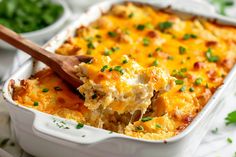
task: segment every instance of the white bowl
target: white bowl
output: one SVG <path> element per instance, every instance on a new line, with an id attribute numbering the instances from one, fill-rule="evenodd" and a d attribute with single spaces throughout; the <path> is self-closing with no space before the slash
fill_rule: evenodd
<path id="1" fill-rule="evenodd" d="M 21 35 L 26 38 L 30 40 L 39 44 L 41 44 L 50 39 L 56 32 L 60 30 L 69 18 L 71 14 L 71 12 L 66 2 L 62 0 L 51 0 L 55 3 L 56 3 L 60 4 L 63 8 L 64 11 L 60 18 L 57 21 L 50 25 L 42 29 L 35 31 L 26 33 L 22 33 Z M 16 49 L 5 42 L 4 41 L 0 41 L 0 48 L 7 49 Z"/>

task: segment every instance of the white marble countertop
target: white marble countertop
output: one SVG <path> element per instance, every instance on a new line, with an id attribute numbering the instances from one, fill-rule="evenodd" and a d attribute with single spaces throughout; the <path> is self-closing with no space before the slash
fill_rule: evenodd
<path id="1" fill-rule="evenodd" d="M 225 125 L 225 118 L 229 112 L 236 110 L 236 87 L 234 91 L 228 91 L 229 95 L 225 99 L 225 105 L 224 107 L 215 121 L 212 127 L 212 130 L 218 127 L 218 132 L 214 135 L 210 129 L 196 152 L 194 157 L 236 157 L 236 125 L 228 126 Z M 7 76 L 21 65 L 28 56 L 19 52 L 2 50 L 0 48 L 0 77 Z M 0 97 L 0 140 L 7 137 L 11 136 L 10 132 L 9 119 L 7 111 L 5 107 L 2 99 Z M 3 148 L 15 157 L 25 157 L 30 156 L 25 153 L 16 145 L 13 146 L 14 141 L 8 141 L 8 145 Z M 229 14 L 235 17 L 236 7 L 228 10 Z M 9 157 L 5 154 L 3 154 L 0 147 L 0 157 Z M 186 1 L 186 6 L 191 5 L 190 0 L 183 0 Z M 231 144 L 227 142 L 227 138 L 231 138 L 233 141 Z M 80 7 L 87 6 L 89 4 L 84 2 Z M 200 8 L 196 8 L 197 10 L 205 8 L 200 6 Z M 205 0 L 194 0 L 200 2 Z M 76 11 L 81 11 L 81 7 L 80 9 Z M 94 2 L 93 0 L 89 3 Z M 179 1 L 181 0 L 174 0 Z M 74 0 L 69 0 L 72 1 Z"/>

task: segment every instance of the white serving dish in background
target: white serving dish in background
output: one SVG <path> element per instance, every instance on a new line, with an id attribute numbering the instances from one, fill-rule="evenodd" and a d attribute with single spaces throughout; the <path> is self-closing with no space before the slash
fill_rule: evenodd
<path id="1" fill-rule="evenodd" d="M 203 109 L 186 129 L 178 135 L 166 140 L 149 141 L 142 139 L 138 139 L 120 134 L 114 133 L 110 134 L 109 131 L 88 126 L 86 126 L 81 129 L 75 129 L 76 123 L 75 121 L 63 119 L 22 106 L 16 104 L 12 99 L 12 89 L 10 83 L 12 79 L 18 84 L 19 80 L 26 79 L 32 74 L 46 66 L 36 61 L 36 65 L 31 58 L 12 76 L 6 82 L 3 89 L 4 93 L 3 92 L 4 97 L 8 103 L 7 107 L 8 107 L 14 128 L 18 144 L 27 152 L 38 157 L 78 157 L 105 157 L 109 156 L 116 157 L 129 157 L 133 156 L 138 157 L 190 157 L 194 152 L 207 132 L 217 114 L 223 106 L 223 101 L 227 90 L 234 87 L 233 81 L 236 76 L 236 65 L 230 72 L 225 79 L 223 84 L 217 90 Z M 120 0 L 109 0 L 111 1 L 102 2 L 93 6 L 76 21 L 51 40 L 45 46 L 45 48 L 53 53 L 66 39 L 74 34 L 76 28 L 82 25 L 87 25 L 93 21 L 100 17 L 100 15 L 108 10 L 112 4 L 120 3 Z M 183 13 L 186 9 L 182 8 L 179 0 L 178 5 L 172 3 L 173 12 L 181 16 L 185 17 L 200 16 L 223 24 L 227 24 L 236 26 L 236 21 L 228 18 L 213 14 L 205 13 L 195 13 L 189 9 L 192 5 L 188 7 L 188 13 Z M 157 1 L 153 2 L 146 2 L 158 8 L 166 8 L 169 3 L 161 1 Z M 60 128 L 55 124 L 55 120 L 59 123 L 62 119 L 70 129 L 64 129 Z"/>
<path id="2" fill-rule="evenodd" d="M 63 27 L 66 22 L 70 18 L 71 14 L 71 12 L 67 4 L 64 0 L 52 0 L 52 2 L 60 4 L 63 8 L 63 13 L 59 19 L 52 24 L 46 27 L 39 30 L 33 31 L 34 32 L 21 33 L 22 36 L 28 39 L 37 43 L 41 44 L 48 40 L 57 32 Z M 6 43 L 7 42 L 0 41 L 0 48 L 5 49 L 15 49 L 15 48 Z"/>

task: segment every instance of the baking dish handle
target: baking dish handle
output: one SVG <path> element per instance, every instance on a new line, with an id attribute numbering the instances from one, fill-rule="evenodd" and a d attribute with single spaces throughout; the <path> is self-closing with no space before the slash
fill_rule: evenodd
<path id="1" fill-rule="evenodd" d="M 53 116 L 43 113 L 36 113 L 35 116 L 32 129 L 35 134 L 40 137 L 46 140 L 54 141 L 54 142 L 58 141 L 62 144 L 62 140 L 71 142 L 79 144 L 84 144 L 86 145 L 93 144 L 104 141 L 104 140 L 120 136 L 125 136 L 119 134 L 89 126 L 85 126 L 79 125 L 74 121 L 61 118 Z"/>

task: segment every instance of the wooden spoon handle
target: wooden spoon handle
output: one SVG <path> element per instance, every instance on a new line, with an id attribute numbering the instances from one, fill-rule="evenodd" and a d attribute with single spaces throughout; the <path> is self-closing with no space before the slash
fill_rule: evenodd
<path id="1" fill-rule="evenodd" d="M 36 59 L 41 61 L 48 65 L 52 64 L 52 62 L 57 61 L 56 58 L 57 60 L 56 54 L 51 53 L 45 50 L 38 45 L 30 41 L 25 38 L 24 38 L 11 30 L 5 27 L 0 24 L 0 39 L 1 39 L 13 46 L 25 52 L 30 55 Z"/>

